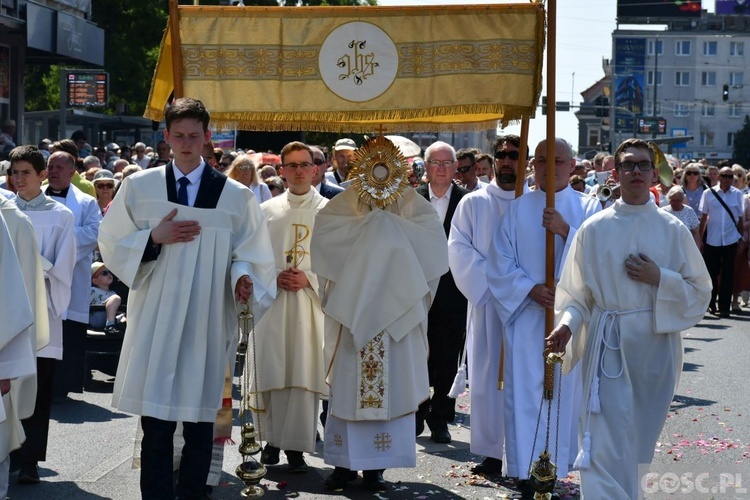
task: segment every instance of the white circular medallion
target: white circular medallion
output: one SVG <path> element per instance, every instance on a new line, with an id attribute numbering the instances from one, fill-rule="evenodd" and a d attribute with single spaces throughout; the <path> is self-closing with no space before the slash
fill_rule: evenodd
<path id="1" fill-rule="evenodd" d="M 378 97 L 388 89 L 395 79 L 398 68 L 398 55 L 395 45 L 387 33 L 375 25 L 364 22 L 351 22 L 338 27 L 331 32 L 321 46 L 319 58 L 319 71 L 324 82 L 331 91 L 343 99 L 356 102 L 364 102 Z"/>

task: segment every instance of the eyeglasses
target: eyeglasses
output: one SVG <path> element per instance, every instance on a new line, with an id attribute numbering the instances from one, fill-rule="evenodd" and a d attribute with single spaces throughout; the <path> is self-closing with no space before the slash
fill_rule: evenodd
<path id="1" fill-rule="evenodd" d="M 654 163 L 650 161 L 633 162 L 631 161 L 624 161 L 619 163 L 619 167 L 621 171 L 629 172 L 633 171 L 637 168 L 641 172 L 649 171 L 654 168 Z"/>
<path id="2" fill-rule="evenodd" d="M 685 172 L 684 175 L 692 175 L 696 176 L 699 175 L 699 172 L 691 171 L 687 171 L 689 172 Z"/>
<path id="3" fill-rule="evenodd" d="M 279 190 L 282 189 L 274 185 L 269 185 L 269 190 Z"/>
<path id="4" fill-rule="evenodd" d="M 518 160 L 519 156 L 519 152 L 517 151 L 504 151 L 500 150 L 502 151 L 496 151 L 494 157 L 498 160 L 504 160 L 506 157 L 513 161 Z"/>
<path id="5" fill-rule="evenodd" d="M 290 170 L 295 170 L 299 168 L 306 169 L 310 169 L 313 165 L 313 163 L 307 162 L 303 162 L 299 163 L 290 163 L 282 164 L 282 168 Z"/>
<path id="6" fill-rule="evenodd" d="M 430 160 L 426 161 L 427 166 L 428 165 L 435 168 L 441 166 L 445 168 L 450 168 L 454 165 L 455 161 L 453 160 L 442 160 L 444 161 L 436 160 Z"/>
<path id="7" fill-rule="evenodd" d="M 318 159 L 314 159 L 313 162 L 316 166 L 319 166 L 324 164 L 327 162 L 324 160 Z"/>
<path id="8" fill-rule="evenodd" d="M 468 172 L 475 164 L 470 164 L 472 165 L 462 166 L 464 167 L 459 167 L 456 169 L 458 173 L 464 174 Z"/>
<path id="9" fill-rule="evenodd" d="M 97 188 L 104 189 L 114 189 L 114 184 L 112 183 L 97 183 L 96 186 Z"/>
<path id="10" fill-rule="evenodd" d="M 732 174 L 722 174 L 718 177 L 724 178 L 728 178 L 730 179 L 734 178 L 734 175 Z"/>

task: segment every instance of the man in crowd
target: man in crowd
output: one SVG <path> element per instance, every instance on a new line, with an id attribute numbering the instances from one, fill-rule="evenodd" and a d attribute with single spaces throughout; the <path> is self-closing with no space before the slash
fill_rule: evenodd
<path id="1" fill-rule="evenodd" d="M 474 152 L 468 149 L 460 149 L 456 154 L 457 164 L 455 178 L 460 184 L 463 187 L 470 192 L 476 191 L 485 187 L 487 184 L 479 180 L 477 176 L 476 165 L 476 158 Z"/>
<path id="2" fill-rule="evenodd" d="M 718 317 L 726 318 L 730 316 L 731 297 L 733 289 L 735 256 L 738 243 L 742 238 L 744 206 L 742 192 L 733 186 L 734 174 L 731 167 L 723 167 L 720 172 L 718 184 L 703 191 L 699 208 L 702 215 L 699 230 L 701 237 L 705 234 L 705 243 L 703 247 L 703 257 L 713 283 L 709 310 L 712 314 L 716 313 L 716 301 L 718 296 Z"/>
<path id="3" fill-rule="evenodd" d="M 324 197 L 328 199 L 331 199 L 344 190 L 344 189 L 334 184 L 326 182 L 326 178 L 325 175 L 328 167 L 328 163 L 324 153 L 318 148 L 312 145 L 310 148 L 313 154 L 313 160 L 315 167 L 312 182 L 313 187 Z"/>
<path id="4" fill-rule="evenodd" d="M 121 410 L 141 415 L 143 434 L 141 454 L 141 494 L 144 499 L 202 499 L 212 457 L 214 421 L 221 404 L 226 369 L 236 344 L 238 302 L 253 300 L 255 318 L 259 320 L 276 295 L 275 267 L 266 224 L 251 192 L 207 165 L 201 156 L 203 145 L 210 140 L 209 113 L 201 102 L 190 98 L 179 98 L 167 109 L 165 138 L 174 149 L 176 159 L 164 168 L 146 170 L 127 177 L 100 228 L 99 246 L 106 266 L 130 288 L 128 324 L 113 392 L 113 405 Z M 178 421 L 183 423 L 184 445 L 175 489 L 173 482 L 173 437 Z"/>
<path id="5" fill-rule="evenodd" d="M 85 379 L 84 362 L 89 315 L 90 295 L 90 269 L 93 258 L 93 252 L 97 245 L 99 226 L 102 218 L 100 209 L 95 198 L 84 193 L 71 183 L 75 172 L 75 157 L 67 151 L 59 150 L 51 154 L 47 162 L 47 179 L 49 183 L 44 191 L 46 195 L 63 204 L 73 213 L 76 244 L 76 258 L 71 289 L 70 302 L 63 321 L 63 337 L 64 355 L 62 360 L 56 363 L 53 393 L 53 398 L 62 399 L 70 392 L 82 393 Z"/>
<path id="6" fill-rule="evenodd" d="M 37 353 L 37 387 L 34 413 L 22 422 L 27 439 L 14 458 L 20 466 L 19 483 L 34 484 L 40 482 L 36 463 L 46 460 L 46 453 L 55 366 L 56 360 L 63 360 L 63 316 L 70 303 L 74 267 L 76 263 L 76 244 L 73 213 L 64 205 L 46 196 L 42 191 L 42 182 L 46 177 L 44 157 L 38 149 L 32 146 L 20 146 L 13 149 L 9 157 L 13 182 L 17 190 L 16 205 L 31 221 L 38 240 L 43 263 L 45 287 L 47 292 L 47 303 L 49 330 L 49 344 Z"/>
<path id="7" fill-rule="evenodd" d="M 335 170 L 332 172 L 326 172 L 325 176 L 327 181 L 334 185 L 339 186 L 345 182 L 349 172 L 351 162 L 354 160 L 354 151 L 357 149 L 356 144 L 352 139 L 346 138 L 342 138 L 335 143 L 334 152 Z"/>
<path id="8" fill-rule="evenodd" d="M 471 452 L 486 457 L 483 462 L 472 469 L 474 473 L 497 474 L 502 473 L 502 462 L 505 440 L 505 429 L 503 423 L 503 393 L 500 386 L 499 373 L 502 339 L 502 325 L 495 306 L 497 298 L 491 293 L 488 283 L 488 261 L 494 233 L 515 195 L 515 182 L 518 165 L 520 137 L 511 134 L 497 138 L 495 146 L 495 178 L 486 188 L 465 196 L 458 205 L 452 220 L 448 246 L 451 271 L 458 288 L 468 300 L 467 343 L 469 379 L 472 383 L 470 394 L 472 410 Z M 528 186 L 523 182 L 524 192 L 528 192 Z"/>
<path id="9" fill-rule="evenodd" d="M 164 140 L 160 140 L 157 144 L 156 149 L 157 154 L 152 159 L 147 168 L 153 168 L 165 165 L 170 162 L 171 158 L 170 159 L 171 148 L 169 144 Z"/>
<path id="10" fill-rule="evenodd" d="M 576 441 L 577 431 L 579 370 L 562 377 L 562 386 L 554 386 L 554 398 L 550 403 L 557 417 L 548 424 L 546 411 L 538 412 L 544 385 L 545 359 L 545 310 L 554 308 L 555 288 L 546 286 L 546 253 L 545 242 L 547 231 L 554 233 L 554 275 L 557 282 L 570 243 L 583 222 L 601 208 L 596 199 L 572 189 L 569 183 L 570 174 L 575 167 L 571 146 L 559 137 L 554 144 L 554 157 L 548 157 L 546 140 L 540 141 L 533 159 L 537 189 L 511 203 L 496 232 L 490 250 L 488 279 L 490 292 L 497 298 L 495 305 L 504 328 L 504 396 L 506 468 L 508 476 L 526 479 L 529 465 L 545 448 L 544 439 L 529 439 L 540 429 L 550 428 L 550 435 L 557 436 L 548 449 L 551 455 L 557 458 L 557 474 L 560 479 L 567 476 L 570 464 L 571 446 Z M 546 206 L 548 166 L 551 162 L 553 167 L 555 197 L 554 208 Z"/>
<path id="11" fill-rule="evenodd" d="M 476 155 L 476 174 L 479 179 L 480 180 L 486 183 L 488 183 L 493 180 L 494 176 L 494 158 L 490 155 L 484 153 L 480 153 Z"/>
<path id="12" fill-rule="evenodd" d="M 411 188 L 382 210 L 355 189 L 347 189 L 328 203 L 318 214 L 311 244 L 313 270 L 319 278 L 326 325 L 326 364 L 329 368 L 330 406 L 325 435 L 325 462 L 335 466 L 334 472 L 326 479 L 325 489 L 339 492 L 363 470 L 363 488 L 377 492 L 385 491 L 384 469 L 395 467 L 415 467 L 416 451 L 414 443 L 415 415 L 418 405 L 429 396 L 427 365 L 427 315 L 440 278 L 448 269 L 445 232 L 433 207 Z M 444 169 L 450 183 L 452 176 L 451 168 Z"/>
<path id="13" fill-rule="evenodd" d="M 146 145 L 142 142 L 137 142 L 134 147 L 135 155 L 132 159 L 132 163 L 137 165 L 144 169 L 148 169 L 151 159 L 146 154 Z"/>
<path id="14" fill-rule="evenodd" d="M 253 392 L 259 393 L 262 415 L 255 415 L 263 419 L 262 436 L 267 443 L 261 456 L 262 463 L 269 465 L 279 464 L 281 448 L 285 451 L 290 472 L 297 473 L 306 472 L 308 468 L 302 452 L 314 453 L 315 449 L 317 416 L 320 396 L 327 395 L 323 354 L 324 320 L 319 298 L 317 277 L 310 271 L 310 239 L 314 231 L 315 216 L 328 200 L 319 194 L 311 185 L 316 166 L 313 162 L 313 153 L 308 146 L 300 142 L 291 142 L 281 150 L 282 167 L 281 172 L 287 180 L 288 189 L 282 194 L 263 203 L 261 209 L 268 225 L 276 263 L 278 295 L 269 310 L 257 324 L 255 330 L 258 378 L 253 385 Z"/>
<path id="15" fill-rule="evenodd" d="M 457 371 L 459 358 L 465 342 L 467 300 L 457 287 L 451 272 L 449 269 L 441 278 L 436 295 L 430 309 L 428 322 L 429 360 L 428 364 L 430 384 L 434 389 L 432 396 L 422 403 L 416 415 L 416 435 L 423 433 L 425 420 L 431 431 L 431 439 L 437 443 L 448 443 L 452 440 L 447 424 L 455 420 L 455 399 L 448 396 Z M 416 189 L 417 193 L 427 199 L 437 211 L 444 228 L 446 238 L 450 232 L 451 222 L 459 201 L 469 192 L 453 183 L 457 166 L 455 149 L 445 142 L 438 141 L 429 146 L 425 152 L 425 160 L 428 183 Z"/>
<path id="16" fill-rule="evenodd" d="M 556 327 L 547 339 L 547 346 L 553 352 L 562 352 L 572 335 L 572 344 L 566 352 L 563 368 L 567 372 L 582 360 L 583 388 L 579 434 L 582 447 L 575 462 L 581 469 L 582 495 L 586 498 L 604 499 L 637 498 L 639 493 L 638 465 L 651 463 L 656 443 L 668 413 L 682 366 L 681 330 L 692 327 L 703 318 L 710 296 L 710 277 L 688 230 L 679 220 L 662 211 L 650 200 L 649 189 L 655 172 L 653 152 L 645 141 L 629 138 L 617 148 L 614 177 L 621 185 L 622 196 L 611 209 L 604 210 L 589 219 L 579 228 L 569 251 L 555 295 Z"/>

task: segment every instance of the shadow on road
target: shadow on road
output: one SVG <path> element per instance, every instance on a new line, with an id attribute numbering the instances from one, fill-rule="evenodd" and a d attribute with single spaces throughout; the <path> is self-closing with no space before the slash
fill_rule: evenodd
<path id="1" fill-rule="evenodd" d="M 75 424 L 97 422 L 106 422 L 118 419 L 123 419 L 132 418 L 129 414 L 113 411 L 107 408 L 103 407 L 83 401 L 70 399 L 63 403 L 54 405 L 52 407 L 50 419 L 62 423 Z"/>
<path id="2" fill-rule="evenodd" d="M 700 367 L 701 369 L 704 365 L 697 364 L 684 362 L 682 371 L 685 372 L 698 372 Z"/>
<path id="3" fill-rule="evenodd" d="M 76 483 L 71 481 L 49 482 L 45 482 L 45 478 L 54 475 L 49 469 L 40 468 L 39 471 L 42 482 L 36 485 L 20 485 L 16 483 L 16 475 L 11 475 L 8 493 L 8 498 L 19 499 L 47 499 L 104 500 L 110 500 L 110 498 L 85 491 L 80 489 Z"/>
<path id="4" fill-rule="evenodd" d="M 683 409 L 690 407 L 706 407 L 711 406 L 717 403 L 716 401 L 704 399 L 697 398 L 693 398 L 681 395 L 675 395 L 671 406 L 670 411 L 678 410 Z"/>

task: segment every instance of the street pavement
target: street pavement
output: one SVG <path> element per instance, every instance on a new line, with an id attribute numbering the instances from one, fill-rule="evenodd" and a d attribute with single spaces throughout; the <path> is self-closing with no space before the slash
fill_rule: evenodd
<path id="1" fill-rule="evenodd" d="M 747 467 L 747 481 L 750 485 L 750 423 L 750 390 L 747 383 L 747 346 L 750 339 L 750 315 L 749 311 L 728 319 L 719 319 L 708 314 L 701 323 L 683 334 L 685 351 L 682 379 L 656 450 L 653 469 L 688 468 L 696 472 L 734 467 Z M 40 464 L 41 483 L 33 486 L 16 484 L 16 475 L 11 475 L 9 496 L 12 500 L 105 499 L 128 500 L 140 498 L 138 484 L 139 471 L 132 467 L 137 418 L 110 407 L 112 380 L 108 375 L 95 371 L 93 384 L 82 394 L 71 394 L 67 401 L 53 406 L 47 461 Z M 385 474 L 390 490 L 379 496 L 362 490 L 358 479 L 339 495 L 324 492 L 323 480 L 333 469 L 323 463 L 321 442 L 314 455 L 306 456 L 311 468 L 307 474 L 289 475 L 285 470 L 283 453 L 281 466 L 270 466 L 262 484 L 266 491 L 264 498 L 327 498 L 339 496 L 354 499 L 366 498 L 413 499 L 422 500 L 460 498 L 484 500 L 521 497 L 512 480 L 472 475 L 469 469 L 482 459 L 469 451 L 469 436 L 471 425 L 469 398 L 467 392 L 459 398 L 457 421 L 449 427 L 454 441 L 446 446 L 430 442 L 429 428 L 416 440 L 417 464 L 416 469 L 388 469 Z M 235 445 L 225 447 L 222 478 L 210 497 L 216 500 L 238 499 L 243 486 L 233 473 L 241 458 Z M 558 482 L 558 492 L 563 498 L 578 499 L 579 478 L 575 472 L 567 480 Z M 232 438 L 239 443 L 239 427 L 235 425 Z M 726 498 L 750 498 L 747 494 Z M 691 495 L 677 498 L 705 498 Z"/>

